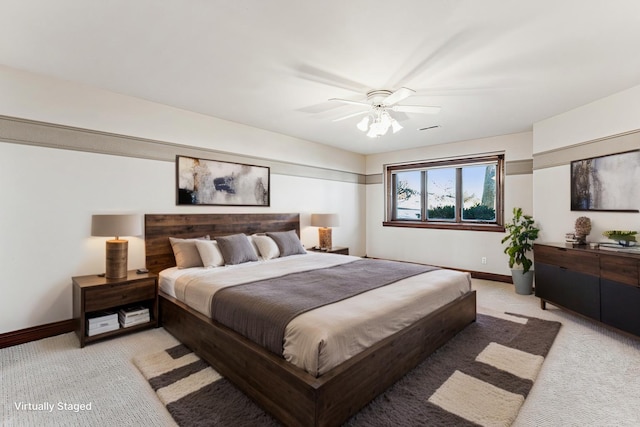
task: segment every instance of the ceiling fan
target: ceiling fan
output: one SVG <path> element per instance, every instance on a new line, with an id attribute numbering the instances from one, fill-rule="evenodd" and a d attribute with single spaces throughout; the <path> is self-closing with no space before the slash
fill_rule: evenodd
<path id="1" fill-rule="evenodd" d="M 416 92 L 406 87 L 402 87 L 394 92 L 387 90 L 375 90 L 368 92 L 366 101 L 357 101 L 335 98 L 329 100 L 354 105 L 368 107 L 365 110 L 347 115 L 334 120 L 339 121 L 364 114 L 368 114 L 356 125 L 359 130 L 367 132 L 367 136 L 372 138 L 381 136 L 387 133 L 391 126 L 394 134 L 403 128 L 393 116 L 389 113 L 390 111 L 397 112 L 427 114 L 435 114 L 439 112 L 442 107 L 434 106 L 402 105 L 397 104 Z"/>

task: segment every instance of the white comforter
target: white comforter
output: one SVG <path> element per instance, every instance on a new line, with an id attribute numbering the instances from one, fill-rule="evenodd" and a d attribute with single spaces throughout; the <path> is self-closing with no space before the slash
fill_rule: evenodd
<path id="1" fill-rule="evenodd" d="M 286 360 L 316 376 L 322 374 L 384 338 L 406 327 L 420 318 L 471 290 L 471 281 L 468 273 L 442 269 L 414 276 L 302 314 L 290 322 L 285 331 L 283 354 Z M 347 263 L 360 259 L 352 256 L 316 253 L 287 257 L 216 268 L 167 269 L 160 273 L 160 289 L 209 317 L 212 297 L 216 291 L 227 286 L 280 276 L 286 274 Z"/>

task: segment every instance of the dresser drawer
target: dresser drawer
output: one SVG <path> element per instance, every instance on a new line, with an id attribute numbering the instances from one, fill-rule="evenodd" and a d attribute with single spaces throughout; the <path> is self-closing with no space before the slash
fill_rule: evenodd
<path id="1" fill-rule="evenodd" d="M 561 267 L 544 264 L 536 260 L 535 272 L 535 295 L 539 298 L 594 319 L 600 321 L 600 296 L 599 279 L 597 276 L 587 275 Z"/>
<path id="2" fill-rule="evenodd" d="M 566 248 L 550 246 L 534 245 L 534 260 L 538 262 L 559 267 L 564 269 L 578 271 L 583 274 L 595 276 L 599 276 L 600 270 L 599 255 L 594 253 L 583 251 L 585 250 L 574 250 L 570 248 Z"/>
<path id="3" fill-rule="evenodd" d="M 635 286 L 639 286 L 639 268 L 637 259 L 603 254 L 600 257 L 600 274 L 602 278 L 628 285 Z"/>
<path id="4" fill-rule="evenodd" d="M 108 284 L 85 289 L 85 311 L 87 312 L 106 309 L 128 304 L 139 302 L 143 300 L 147 300 L 155 299 L 156 295 L 156 283 L 155 279 L 150 279 L 130 283 Z"/>

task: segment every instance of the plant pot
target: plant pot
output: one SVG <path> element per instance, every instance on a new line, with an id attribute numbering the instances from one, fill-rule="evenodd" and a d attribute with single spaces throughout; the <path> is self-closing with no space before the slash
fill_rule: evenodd
<path id="1" fill-rule="evenodd" d="M 517 269 L 512 269 L 512 277 L 515 288 L 517 294 L 524 295 L 528 295 L 532 294 L 533 288 L 533 284 L 534 274 L 533 270 L 529 270 L 527 273 L 523 273 L 523 270 Z"/>

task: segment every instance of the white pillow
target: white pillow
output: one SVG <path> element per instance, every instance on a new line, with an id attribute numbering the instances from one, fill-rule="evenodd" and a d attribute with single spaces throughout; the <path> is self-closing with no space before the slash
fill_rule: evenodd
<path id="1" fill-rule="evenodd" d="M 196 241 L 195 243 L 198 251 L 202 260 L 204 267 L 216 267 L 224 265 L 224 259 L 216 241 L 212 240 L 207 241 L 201 240 L 203 241 Z"/>
<path id="2" fill-rule="evenodd" d="M 257 247 L 260 254 L 262 258 L 266 260 L 276 258 L 280 256 L 280 251 L 275 241 L 271 238 L 265 235 L 252 235 L 251 237 L 253 242 Z"/>

